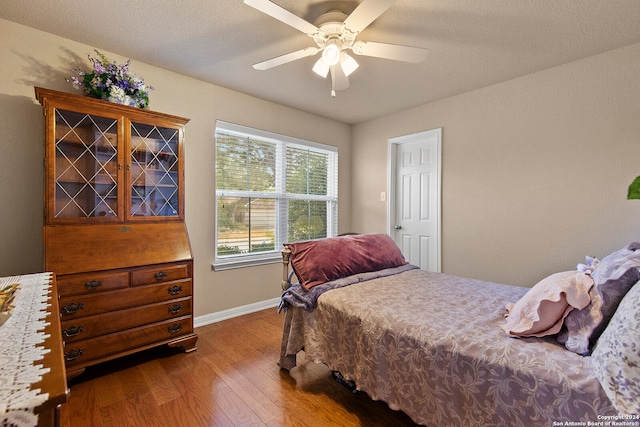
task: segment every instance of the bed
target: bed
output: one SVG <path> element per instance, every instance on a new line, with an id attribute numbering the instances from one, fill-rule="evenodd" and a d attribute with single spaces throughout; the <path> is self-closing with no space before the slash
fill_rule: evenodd
<path id="1" fill-rule="evenodd" d="M 590 256 L 575 269 L 549 276 L 531 288 L 504 285 L 425 271 L 406 263 L 395 243 L 385 234 L 340 237 L 284 245 L 283 258 L 283 294 L 280 309 L 285 312 L 279 367 L 291 371 L 296 365 L 296 356 L 302 349 L 307 360 L 326 365 L 343 379 L 376 400 L 383 400 L 393 409 L 404 411 L 417 423 L 428 426 L 513 426 L 598 425 L 640 425 L 640 339 L 640 286 L 632 287 L 640 278 L 640 245 L 631 244 L 600 260 Z"/>

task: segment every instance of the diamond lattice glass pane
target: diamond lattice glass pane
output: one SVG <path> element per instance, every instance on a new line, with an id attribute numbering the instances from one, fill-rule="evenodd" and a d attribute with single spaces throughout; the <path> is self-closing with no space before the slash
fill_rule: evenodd
<path id="1" fill-rule="evenodd" d="M 177 216 L 179 212 L 178 189 L 178 175 L 179 171 L 178 152 L 179 130 L 137 123 L 131 123 L 131 216 Z"/>
<path id="2" fill-rule="evenodd" d="M 55 176 L 55 187 L 54 218 L 111 217 L 116 216 L 118 208 L 117 191 L 117 120 L 86 114 L 56 109 Z"/>

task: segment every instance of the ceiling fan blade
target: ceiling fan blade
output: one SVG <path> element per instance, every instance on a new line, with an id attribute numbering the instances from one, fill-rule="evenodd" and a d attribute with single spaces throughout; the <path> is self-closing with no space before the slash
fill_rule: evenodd
<path id="1" fill-rule="evenodd" d="M 390 7 L 397 0 L 363 0 L 347 18 L 344 22 L 345 27 L 351 31 L 357 33 L 359 33 L 369 25 Z"/>
<path id="2" fill-rule="evenodd" d="M 306 34 L 310 35 L 314 34 L 318 31 L 318 27 L 310 23 L 268 0 L 244 0 L 244 3 L 278 20 L 293 27 Z"/>
<path id="3" fill-rule="evenodd" d="M 408 62 L 414 63 L 418 63 L 425 59 L 428 52 L 426 49 L 413 47 L 374 42 L 357 41 L 353 47 L 353 52 L 358 55 L 368 56 Z"/>
<path id="4" fill-rule="evenodd" d="M 338 64 L 330 67 L 332 78 L 332 89 L 338 91 L 346 89 L 349 87 L 349 80 L 342 69 L 342 67 Z"/>
<path id="5" fill-rule="evenodd" d="M 266 70 L 290 62 L 306 57 L 314 55 L 321 49 L 313 47 L 307 47 L 307 48 L 296 51 L 254 64 L 253 68 L 257 70 Z"/>

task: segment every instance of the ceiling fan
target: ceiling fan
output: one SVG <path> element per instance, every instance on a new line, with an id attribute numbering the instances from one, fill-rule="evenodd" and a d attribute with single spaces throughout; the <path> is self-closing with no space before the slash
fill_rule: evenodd
<path id="1" fill-rule="evenodd" d="M 332 81 L 331 96 L 335 97 L 337 91 L 349 88 L 348 76 L 360 66 L 353 57 L 348 54 L 346 50 L 351 50 L 353 54 L 416 63 L 422 61 L 427 56 L 427 50 L 420 48 L 382 43 L 356 40 L 358 34 L 369 25 L 390 7 L 397 0 L 363 0 L 349 16 L 339 10 L 331 10 L 321 16 L 312 24 L 268 0 L 244 0 L 244 3 L 308 35 L 313 39 L 318 47 L 308 47 L 261 62 L 254 64 L 253 67 L 258 70 L 265 70 L 323 52 L 313 67 L 314 72 L 325 79 L 330 72 Z"/>

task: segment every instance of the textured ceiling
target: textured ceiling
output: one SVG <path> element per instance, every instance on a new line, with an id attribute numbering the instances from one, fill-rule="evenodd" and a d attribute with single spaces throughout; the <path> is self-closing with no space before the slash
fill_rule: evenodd
<path id="1" fill-rule="evenodd" d="M 309 46 L 315 46 L 309 37 L 237 0 L 111 0 L 107 2 L 80 0 L 1 0 L 0 17 L 12 21 L 189 76 L 295 108 L 351 124 L 455 95 L 613 49 L 640 42 L 640 0 L 400 0 L 360 34 L 358 39 L 421 47 L 430 50 L 427 59 L 419 64 L 408 64 L 389 60 L 357 56 L 360 67 L 350 78 L 351 87 L 338 93 L 336 98 L 330 97 L 330 80 L 321 79 L 310 70 L 317 58 L 309 57 L 265 71 L 253 70 L 252 64 Z M 274 0 L 278 5 L 311 22 L 329 9 L 339 9 L 349 14 L 360 1 Z"/>

